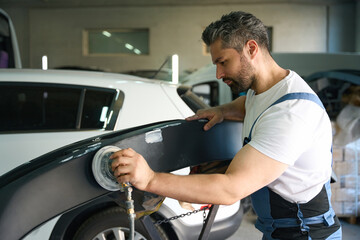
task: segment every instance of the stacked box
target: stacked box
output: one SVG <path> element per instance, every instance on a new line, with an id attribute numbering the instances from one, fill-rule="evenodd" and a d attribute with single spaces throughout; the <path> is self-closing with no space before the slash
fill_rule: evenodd
<path id="1" fill-rule="evenodd" d="M 359 164 L 360 154 L 360 139 L 344 146 L 333 146 L 333 169 L 337 177 L 337 182 L 332 184 L 331 185 L 332 193 L 331 202 L 337 216 L 342 217 L 356 217 L 360 216 L 360 168 Z"/>

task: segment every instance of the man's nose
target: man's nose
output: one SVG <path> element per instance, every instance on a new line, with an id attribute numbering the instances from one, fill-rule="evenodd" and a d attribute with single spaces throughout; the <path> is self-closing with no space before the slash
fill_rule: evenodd
<path id="1" fill-rule="evenodd" d="M 224 78 L 224 73 L 222 69 L 218 67 L 216 69 L 216 78 L 219 79 Z"/>

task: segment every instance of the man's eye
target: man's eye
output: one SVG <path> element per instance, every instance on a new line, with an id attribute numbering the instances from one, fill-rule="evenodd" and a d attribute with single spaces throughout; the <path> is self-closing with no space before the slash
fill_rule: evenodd
<path id="1" fill-rule="evenodd" d="M 224 64 L 225 66 L 225 61 L 223 61 L 219 63 L 223 66 Z"/>

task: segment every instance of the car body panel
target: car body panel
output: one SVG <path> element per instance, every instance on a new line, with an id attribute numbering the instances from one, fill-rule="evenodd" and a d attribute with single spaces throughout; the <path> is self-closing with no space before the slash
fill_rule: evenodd
<path id="1" fill-rule="evenodd" d="M 42 156 L 3 175 L 0 179 L 0 239 L 19 239 L 42 223 L 54 217 L 80 205 L 109 193 L 97 184 L 91 172 L 92 159 L 97 151 L 103 146 L 114 145 L 121 148 L 132 147 L 146 158 L 150 167 L 156 171 L 167 172 L 198 164 L 220 160 L 230 160 L 241 147 L 240 134 L 242 124 L 234 122 L 226 122 L 215 127 L 210 131 L 205 132 L 202 128 L 203 121 L 187 122 L 183 120 L 178 120 L 145 126 L 116 132 L 81 141 Z M 154 134 L 162 136 L 155 142 L 145 140 Z"/>
<path id="2" fill-rule="evenodd" d="M 91 137 L 106 133 L 104 131 L 98 130 L 90 131 L 78 131 L 76 135 L 72 134 L 68 134 L 68 132 L 56 132 L 52 133 L 49 140 L 49 134 L 41 133 L 24 133 L 13 135 L 15 134 L 0 134 L 0 147 L 1 157 L 2 161 L 0 171 L 0 176 L 13 169 L 29 161 L 42 155 L 47 152 L 53 151 L 67 144 L 72 143 Z M 17 146 L 16 150 L 13 146 Z"/>
<path id="3" fill-rule="evenodd" d="M 351 83 L 356 85 L 360 85 L 360 70 L 330 70 L 332 71 L 328 71 L 316 72 L 306 77 L 305 76 L 305 81 L 310 83 L 311 82 L 324 78 L 337 79 L 342 81 Z"/>
<path id="4" fill-rule="evenodd" d="M 41 236 L 41 239 L 50 239 L 51 234 L 60 217 L 61 216 L 58 216 L 56 217 L 34 229 L 21 240 L 39 240 L 39 236 Z"/>
<path id="5" fill-rule="evenodd" d="M 55 70 L 53 71 L 49 70 L 45 71 L 26 69 L 18 70 L 8 69 L 6 70 L 0 70 L 0 84 L 3 82 L 15 82 L 46 83 L 76 85 L 83 86 L 83 85 L 96 87 L 101 86 L 113 89 L 119 89 L 126 92 L 125 102 L 116 121 L 114 130 L 119 130 L 165 120 L 181 119 L 194 114 L 178 96 L 175 86 L 157 81 L 153 81 L 131 76 L 116 74 L 86 72 Z M 103 129 L 98 130 L 78 131 L 72 131 L 34 132 L 0 133 L 0 152 L 2 152 L 2 158 L 7 160 L 1 168 L 0 175 L 23 163 L 28 161 L 45 153 L 77 141 L 104 133 Z M 137 96 L 151 96 L 152 101 L 141 101 Z M 137 102 L 141 111 L 130 107 L 134 105 L 127 102 Z M 22 146 L 20 152 L 13 148 L 17 145 Z M 155 103 L 163 107 L 156 107 Z M 149 88 L 152 94 L 149 94 Z M 17 151 L 16 155 L 12 154 Z"/>
<path id="6" fill-rule="evenodd" d="M 129 128 L 137 127 L 156 122 L 181 119 L 194 114 L 190 105 L 194 103 L 184 102 L 185 98 L 180 96 L 184 95 L 187 88 L 180 89 L 179 85 L 153 80 L 149 80 L 127 75 L 96 72 L 56 70 L 12 69 L 0 70 L 0 85 L 7 83 L 22 85 L 23 84 L 52 84 L 56 85 L 63 84 L 80 88 L 87 87 L 118 90 L 124 93 L 124 101 L 116 120 L 116 124 L 112 125 L 114 129 L 82 129 L 66 130 L 62 129 L 49 131 L 44 130 L 5 132 L 0 132 L 1 171 L 0 175 L 17 168 L 27 168 L 33 164 L 32 159 L 37 158 L 44 154 L 58 149 L 69 144 L 74 144 L 87 138 L 98 139 L 98 135 L 104 134 L 119 130 L 124 131 Z M 75 208 L 44 221 L 38 226 L 31 229 L 25 239 L 63 239 L 52 236 L 56 232 L 60 236 L 65 230 L 66 221 L 72 221 L 71 215 L 81 208 Z M 217 232 L 214 236 L 228 235 L 236 231 L 240 222 L 228 223 L 234 218 L 241 216 L 240 202 L 228 206 L 220 206 L 213 225 Z M 175 220 L 171 226 L 178 226 L 175 230 L 184 232 L 175 232 L 179 236 L 187 236 L 190 229 L 201 229 L 202 223 L 201 212 L 194 217 Z M 181 214 L 188 211 L 181 207 L 176 200 L 166 198 L 163 204 L 157 213 L 166 218 Z M 59 183 L 59 188 L 54 184 L 56 188 L 50 191 L 60 197 L 76 194 L 72 192 L 66 192 Z M 103 197 L 95 198 L 99 201 L 108 201 L 106 192 Z M 95 201 L 89 199 L 88 203 L 84 205 L 84 209 Z M 188 174 L 189 168 L 179 170 L 184 174 Z M 37 188 L 32 194 L 43 194 Z M 9 193 L 9 198 L 13 198 L 15 195 Z M 193 205 L 197 208 L 201 205 Z"/>

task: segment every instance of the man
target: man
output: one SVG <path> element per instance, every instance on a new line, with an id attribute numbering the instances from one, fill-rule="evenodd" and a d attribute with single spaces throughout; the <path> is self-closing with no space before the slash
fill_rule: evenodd
<path id="1" fill-rule="evenodd" d="M 197 203 L 231 204 L 247 196 L 251 195 L 254 208 L 258 216 L 256 227 L 265 234 L 263 239 L 341 239 L 341 226 L 331 207 L 330 200 L 331 150 L 332 134 L 330 120 L 320 101 L 308 85 L 295 72 L 281 68 L 270 55 L 266 28 L 261 21 L 251 14 L 242 12 L 233 12 L 210 24 L 203 32 L 202 39 L 209 46 L 212 59 L 217 68 L 216 77 L 223 80 L 235 93 L 247 91 L 246 96 L 242 96 L 227 104 L 204 110 L 200 110 L 187 120 L 205 118 L 209 120 L 204 126 L 205 131 L 225 119 L 234 120 L 244 120 L 243 138 L 244 146 L 234 157 L 225 174 L 197 174 L 186 176 L 178 176 L 166 173 L 156 173 L 151 170 L 142 156 L 131 149 L 122 150 L 112 155 L 113 162 L 112 167 L 119 182 L 130 182 L 138 189 L 177 199 L 181 201 Z"/>

